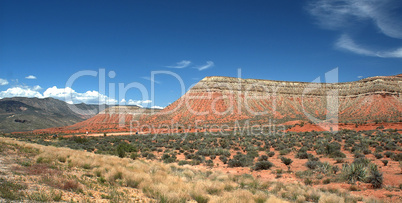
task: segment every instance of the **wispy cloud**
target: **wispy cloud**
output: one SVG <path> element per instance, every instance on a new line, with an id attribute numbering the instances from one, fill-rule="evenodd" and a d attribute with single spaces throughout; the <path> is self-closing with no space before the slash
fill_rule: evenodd
<path id="1" fill-rule="evenodd" d="M 200 66 L 196 67 L 199 71 L 201 71 L 209 68 L 214 66 L 214 62 L 210 61 L 207 61 L 205 65 Z"/>
<path id="2" fill-rule="evenodd" d="M 369 56 L 373 56 L 385 58 L 402 58 L 402 48 L 390 51 L 374 51 L 357 44 L 347 35 L 343 34 L 337 41 L 335 44 L 338 48 L 346 50 L 357 54 Z"/>
<path id="3" fill-rule="evenodd" d="M 176 65 L 168 66 L 166 67 L 171 68 L 175 68 L 179 69 L 188 67 L 191 63 L 191 61 L 187 60 L 183 60 L 181 61 L 176 63 Z"/>
<path id="4" fill-rule="evenodd" d="M 0 86 L 6 85 L 10 83 L 5 79 L 0 78 Z"/>
<path id="5" fill-rule="evenodd" d="M 402 5 L 399 0 L 317 0 L 315 1 L 311 1 L 307 8 L 311 15 L 315 17 L 318 23 L 322 28 L 339 31 L 343 33 L 339 39 L 335 43 L 336 47 L 358 54 L 362 55 L 387 58 L 398 58 L 402 57 L 402 47 L 393 50 L 381 51 L 375 51 L 365 46 L 359 45 L 355 43 L 350 34 L 346 34 L 352 29 L 355 29 L 356 25 L 365 22 L 372 23 L 380 32 L 386 36 L 397 39 L 402 39 L 402 25 L 400 22 L 401 15 L 396 10 L 401 8 Z"/>
<path id="6" fill-rule="evenodd" d="M 161 82 L 156 80 L 152 80 L 151 78 L 147 76 L 142 76 L 144 77 L 140 77 L 142 78 L 149 81 L 153 82 L 157 84 L 161 84 Z"/>
<path id="7" fill-rule="evenodd" d="M 28 79 L 37 79 L 36 76 L 32 75 L 30 75 L 24 78 Z"/>

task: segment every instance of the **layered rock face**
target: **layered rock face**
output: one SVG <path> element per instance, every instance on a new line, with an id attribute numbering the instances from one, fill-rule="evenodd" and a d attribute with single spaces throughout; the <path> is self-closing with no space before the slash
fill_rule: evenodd
<path id="1" fill-rule="evenodd" d="M 237 123 L 264 124 L 280 124 L 296 122 L 359 123 L 379 121 L 384 122 L 402 122 L 402 75 L 365 78 L 356 82 L 338 83 L 322 83 L 290 82 L 222 77 L 208 77 L 204 78 L 179 99 L 161 111 L 134 107 L 112 107 L 87 120 L 74 125 L 55 129 L 50 131 L 77 132 L 106 132 L 129 131 L 136 126 L 146 126 L 145 128 L 133 130 L 136 131 L 172 128 L 173 124 L 177 124 L 187 129 L 216 125 L 224 125 L 233 126 Z"/>
<path id="2" fill-rule="evenodd" d="M 402 74 L 397 76 L 375 77 L 363 79 L 355 82 L 339 83 L 321 83 L 289 82 L 265 80 L 231 78 L 225 77 L 206 77 L 197 84 L 178 100 L 167 107 L 156 115 L 142 117 L 141 123 L 156 124 L 166 124 L 175 122 L 185 125 L 191 125 L 197 122 L 197 125 L 224 124 L 232 124 L 236 121 L 243 122 L 247 120 L 256 123 L 284 123 L 290 121 L 339 122 L 363 122 L 378 121 L 397 122 L 401 121 L 402 105 L 401 101 Z"/>

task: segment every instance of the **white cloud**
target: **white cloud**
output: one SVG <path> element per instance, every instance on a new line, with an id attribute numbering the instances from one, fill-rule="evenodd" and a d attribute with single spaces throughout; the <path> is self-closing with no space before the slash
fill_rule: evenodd
<path id="1" fill-rule="evenodd" d="M 119 104 L 122 105 L 134 105 L 142 107 L 144 107 L 149 106 L 147 105 L 153 102 L 150 100 L 135 100 L 129 99 L 127 102 L 127 100 L 123 98 L 120 102 Z"/>
<path id="2" fill-rule="evenodd" d="M 205 65 L 197 67 L 196 68 L 200 71 L 207 69 L 214 66 L 214 62 L 211 61 L 207 61 Z"/>
<path id="3" fill-rule="evenodd" d="M 117 104 L 117 100 L 114 99 L 102 94 L 97 91 L 88 91 L 84 93 L 79 93 L 69 87 L 63 88 L 58 88 L 55 86 L 52 87 L 47 89 L 43 94 L 44 97 L 50 97 L 58 99 L 63 100 L 69 103 L 77 103 L 98 104 L 111 104 L 109 105 Z"/>
<path id="4" fill-rule="evenodd" d="M 158 106 L 153 106 L 149 108 L 160 109 L 164 109 L 164 107 Z"/>
<path id="5" fill-rule="evenodd" d="M 30 75 L 24 78 L 28 79 L 37 79 L 36 76 Z"/>
<path id="6" fill-rule="evenodd" d="M 152 80 L 150 77 L 144 76 L 145 77 L 140 77 L 142 78 L 150 81 L 158 84 L 161 84 L 161 82 L 156 80 Z"/>
<path id="7" fill-rule="evenodd" d="M 385 58 L 402 58 L 402 48 L 397 49 L 392 51 L 374 51 L 362 46 L 355 43 L 348 35 L 344 34 L 339 38 L 335 44 L 336 47 L 352 52 L 357 54 L 369 56 L 373 56 Z"/>
<path id="8" fill-rule="evenodd" d="M 32 97 L 43 98 L 43 95 L 37 91 L 37 89 L 24 86 L 22 87 L 16 87 L 8 88 L 7 90 L 3 91 L 0 92 L 0 100 L 1 98 L 18 97 Z"/>
<path id="9" fill-rule="evenodd" d="M 6 90 L 0 92 L 0 99 L 4 98 L 15 97 L 30 97 L 45 98 L 50 97 L 64 101 L 71 104 L 83 103 L 90 104 L 105 104 L 114 105 L 119 103 L 123 105 L 125 104 L 130 105 L 145 106 L 153 102 L 150 100 L 135 100 L 129 99 L 127 102 L 124 98 L 119 102 L 115 99 L 102 94 L 95 90 L 82 93 L 77 92 L 73 89 L 69 87 L 63 88 L 59 88 L 55 86 L 49 88 L 44 91 L 43 94 L 37 91 L 43 89 L 38 85 L 32 87 L 26 86 L 13 87 Z"/>
<path id="10" fill-rule="evenodd" d="M 357 76 L 357 78 L 361 79 L 362 78 L 364 77 L 362 76 Z"/>
<path id="11" fill-rule="evenodd" d="M 6 85 L 10 83 L 5 79 L 0 78 L 0 86 Z"/>
<path id="12" fill-rule="evenodd" d="M 191 63 L 192 62 L 187 60 L 183 60 L 181 61 L 176 63 L 176 65 L 170 66 L 166 66 L 169 68 L 175 68 L 179 69 L 188 67 Z"/>

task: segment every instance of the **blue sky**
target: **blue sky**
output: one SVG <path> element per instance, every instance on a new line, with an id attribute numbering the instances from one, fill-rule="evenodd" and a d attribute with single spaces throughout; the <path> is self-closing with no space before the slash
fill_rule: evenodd
<path id="1" fill-rule="evenodd" d="M 402 60 L 402 0 L 341 1 L 322 0 L 300 1 L 289 0 L 275 1 L 215 1 L 211 0 L 195 1 L 178 0 L 164 1 L 25 1 L 2 0 L 0 4 L 0 98 L 16 96 L 45 97 L 49 96 L 64 100 L 67 93 L 72 92 L 73 102 L 96 103 L 98 96 L 112 102 L 164 107 L 178 99 L 183 92 L 179 80 L 171 74 L 155 74 L 155 91 L 151 92 L 151 73 L 155 71 L 165 71 L 176 74 L 183 82 L 186 91 L 194 84 L 206 76 L 225 76 L 236 77 L 239 68 L 243 78 L 310 82 L 338 66 L 339 82 L 348 82 L 371 76 L 401 74 Z M 144 87 L 148 95 L 143 97 L 139 88 L 128 89 L 122 98 L 118 96 L 120 82 L 126 87 Z M 82 75 L 68 88 L 66 84 L 73 75 L 79 73 L 90 73 L 97 73 L 97 76 Z M 105 91 L 99 88 L 99 73 L 105 72 Z"/>

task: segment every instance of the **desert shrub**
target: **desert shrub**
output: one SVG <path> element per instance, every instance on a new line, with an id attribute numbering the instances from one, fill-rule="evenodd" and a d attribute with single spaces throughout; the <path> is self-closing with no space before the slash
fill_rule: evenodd
<path id="1" fill-rule="evenodd" d="M 340 150 L 341 149 L 341 145 L 337 142 L 330 142 L 332 143 L 328 143 L 324 144 L 324 149 L 325 147 L 324 153 L 328 155 L 332 154 L 332 153 Z"/>
<path id="2" fill-rule="evenodd" d="M 353 163 L 356 164 L 360 164 L 364 166 L 365 167 L 369 165 L 371 161 L 372 160 L 370 160 L 366 158 L 358 158 L 354 160 Z"/>
<path id="3" fill-rule="evenodd" d="M 259 156 L 257 160 L 260 161 L 267 161 L 268 160 L 268 156 L 266 155 L 263 155 Z"/>
<path id="4" fill-rule="evenodd" d="M 334 173 L 335 174 L 340 170 L 338 166 L 334 166 L 333 165 L 332 170 Z"/>
<path id="5" fill-rule="evenodd" d="M 130 156 L 131 159 L 136 160 L 139 156 L 136 152 L 132 152 Z"/>
<path id="6" fill-rule="evenodd" d="M 307 152 L 301 151 L 303 152 L 298 152 L 295 157 L 301 159 L 308 159 L 309 155 Z"/>
<path id="7" fill-rule="evenodd" d="M 162 158 L 161 158 L 164 163 L 171 163 L 175 162 L 177 158 L 176 155 L 172 154 L 172 155 L 166 153 L 162 155 Z"/>
<path id="8" fill-rule="evenodd" d="M 366 149 L 363 150 L 363 154 L 368 155 L 366 154 L 371 154 L 371 150 L 370 150 L 366 148 Z"/>
<path id="9" fill-rule="evenodd" d="M 253 162 L 253 161 L 249 156 L 242 154 L 236 154 L 238 155 L 234 155 L 233 159 L 230 159 L 228 163 L 229 167 L 243 167 L 250 166 Z"/>
<path id="10" fill-rule="evenodd" d="M 375 153 L 374 156 L 378 159 L 379 159 L 383 158 L 383 154 L 379 153 Z"/>
<path id="11" fill-rule="evenodd" d="M 383 154 L 388 158 L 390 158 L 393 154 L 394 156 L 394 153 L 390 151 L 388 151 Z"/>
<path id="12" fill-rule="evenodd" d="M 273 157 L 275 154 L 275 152 L 271 151 L 266 154 L 270 157 Z"/>
<path id="13" fill-rule="evenodd" d="M 271 162 L 267 161 L 259 161 L 255 164 L 254 169 L 255 170 L 266 170 L 270 169 L 273 165 Z"/>
<path id="14" fill-rule="evenodd" d="M 252 158 L 258 157 L 258 151 L 254 150 L 251 150 L 247 152 L 247 156 L 251 157 Z"/>
<path id="15" fill-rule="evenodd" d="M 305 163 L 307 164 L 306 165 L 308 168 L 313 170 L 317 168 L 320 163 L 321 162 L 315 161 L 309 161 Z"/>
<path id="16" fill-rule="evenodd" d="M 339 151 L 335 151 L 333 152 L 328 156 L 331 158 L 346 158 L 346 156 L 343 152 Z"/>
<path id="17" fill-rule="evenodd" d="M 185 165 L 190 163 L 189 162 L 184 160 L 180 160 L 178 163 L 179 166 Z"/>
<path id="18" fill-rule="evenodd" d="M 332 181 L 328 178 L 323 180 L 323 184 L 328 184 Z"/>
<path id="19" fill-rule="evenodd" d="M 364 154 L 360 153 L 355 153 L 354 156 L 355 159 L 363 158 L 366 156 Z"/>
<path id="20" fill-rule="evenodd" d="M 374 188 L 381 188 L 381 187 L 383 183 L 383 174 L 379 172 L 379 171 L 376 165 L 375 166 L 374 164 L 369 167 L 369 174 L 367 178 L 367 182 L 371 184 L 373 187 Z"/>
<path id="21" fill-rule="evenodd" d="M 279 154 L 282 155 L 286 155 L 290 153 L 292 151 L 288 148 L 284 149 L 283 149 L 279 151 Z"/>
<path id="22" fill-rule="evenodd" d="M 290 170 L 290 166 L 293 161 L 294 160 L 289 159 L 291 158 L 282 157 L 281 159 L 282 163 L 284 163 L 288 168 L 288 170 Z"/>
<path id="23" fill-rule="evenodd" d="M 386 165 L 387 167 L 388 161 L 389 160 L 381 160 L 385 167 Z"/>
<path id="24" fill-rule="evenodd" d="M 402 161 L 402 153 L 398 153 L 400 154 L 395 154 L 391 156 L 391 159 L 394 161 Z"/>
<path id="25" fill-rule="evenodd" d="M 342 158 L 335 158 L 336 163 L 343 163 L 344 161 L 344 159 Z"/>
<path id="26" fill-rule="evenodd" d="M 206 166 L 208 166 L 213 167 L 214 165 L 213 161 L 212 160 L 208 160 L 205 162 Z"/>
<path id="27" fill-rule="evenodd" d="M 220 156 L 219 159 L 225 164 L 227 164 L 228 158 L 225 156 Z"/>

